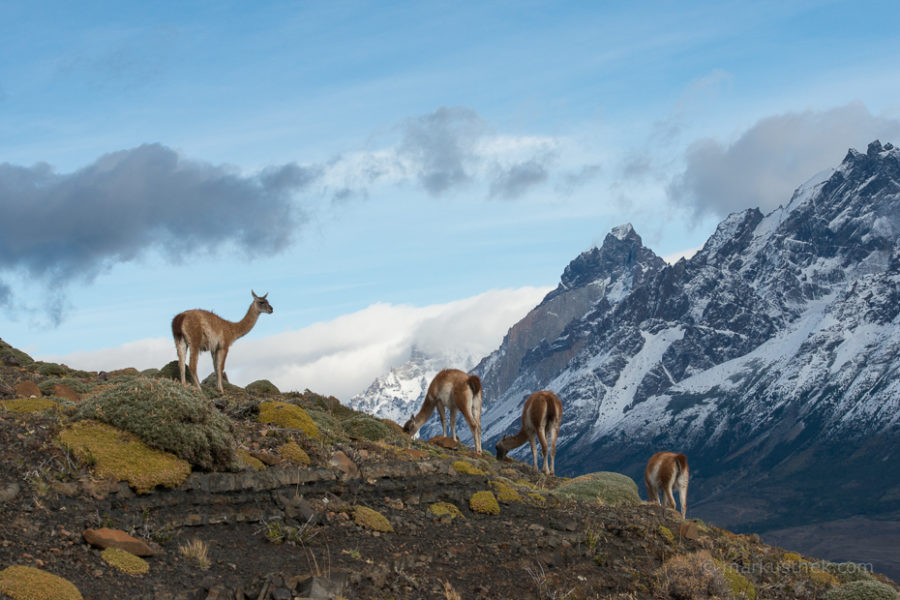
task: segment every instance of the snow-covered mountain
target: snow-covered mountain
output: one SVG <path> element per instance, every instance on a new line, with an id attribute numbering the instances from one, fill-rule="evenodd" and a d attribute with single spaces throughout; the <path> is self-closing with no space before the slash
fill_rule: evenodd
<path id="1" fill-rule="evenodd" d="M 388 418 L 402 425 L 421 407 L 427 387 L 436 374 L 441 370 L 447 368 L 471 369 L 480 358 L 463 352 L 432 354 L 413 348 L 408 361 L 397 367 L 391 369 L 389 373 L 376 379 L 366 390 L 350 398 L 348 405 L 353 408 L 383 418 Z"/>
<path id="2" fill-rule="evenodd" d="M 567 475 L 603 469 L 623 471 L 640 481 L 647 458 L 658 449 L 675 449 L 688 453 L 692 468 L 692 512 L 728 525 L 759 530 L 857 514 L 900 519 L 900 478 L 895 467 L 900 452 L 900 149 L 873 141 L 865 154 L 850 150 L 839 167 L 820 174 L 796 190 L 789 202 L 766 216 L 754 208 L 727 217 L 698 253 L 669 267 L 644 246 L 629 225 L 612 231 L 601 247 L 578 257 L 567 267 L 560 286 L 514 328 L 500 347 L 474 369 L 485 382 L 484 447 L 489 449 L 504 432 L 518 429 L 522 401 L 532 391 L 551 388 L 565 403 L 557 459 L 557 471 Z"/>

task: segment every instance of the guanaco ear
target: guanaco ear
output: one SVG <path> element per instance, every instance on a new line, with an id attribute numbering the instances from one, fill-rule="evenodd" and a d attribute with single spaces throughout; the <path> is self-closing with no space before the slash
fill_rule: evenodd
<path id="1" fill-rule="evenodd" d="M 251 293 L 255 300 L 256 298 L 256 300 L 260 299 L 259 296 L 256 295 L 254 290 L 251 289 Z"/>

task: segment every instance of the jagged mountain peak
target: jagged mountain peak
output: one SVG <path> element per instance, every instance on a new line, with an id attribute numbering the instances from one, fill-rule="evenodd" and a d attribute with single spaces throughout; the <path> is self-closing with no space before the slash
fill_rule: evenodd
<path id="1" fill-rule="evenodd" d="M 629 223 L 614 228 L 606 236 L 601 246 L 595 246 L 583 252 L 569 263 L 564 270 L 558 288 L 549 294 L 545 300 L 552 298 L 566 291 L 607 280 L 611 282 L 626 275 L 640 274 L 643 270 L 657 270 L 664 266 L 665 262 L 651 250 L 643 245 L 641 238 Z"/>

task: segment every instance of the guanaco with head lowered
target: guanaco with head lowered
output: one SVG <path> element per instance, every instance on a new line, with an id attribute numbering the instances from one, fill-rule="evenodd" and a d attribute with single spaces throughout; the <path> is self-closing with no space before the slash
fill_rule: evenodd
<path id="1" fill-rule="evenodd" d="M 446 437 L 445 407 L 449 408 L 452 438 L 457 441 L 456 427 L 457 411 L 461 412 L 472 431 L 476 452 L 481 453 L 481 425 L 482 393 L 481 380 L 475 375 L 470 375 L 458 369 L 447 369 L 439 372 L 430 383 L 422 407 L 418 413 L 409 419 L 403 428 L 407 434 L 414 435 L 428 419 L 437 407 L 441 422 L 443 435 Z"/>
<path id="2" fill-rule="evenodd" d="M 678 454 L 671 452 L 658 452 L 651 457 L 645 470 L 645 483 L 648 495 L 648 500 L 652 503 L 660 504 L 659 494 L 662 490 L 665 505 L 675 511 L 676 505 L 673 493 L 673 488 L 678 488 L 682 519 L 686 517 L 686 501 L 689 478 L 689 469 L 686 456 L 682 454 Z"/>
<path id="3" fill-rule="evenodd" d="M 523 407 L 522 420 L 522 428 L 518 434 L 504 437 L 496 445 L 497 459 L 502 460 L 509 451 L 522 445 L 527 441 L 530 443 L 535 470 L 538 470 L 538 462 L 535 435 L 540 440 L 543 457 L 543 466 L 542 471 L 546 474 L 555 474 L 555 462 L 556 444 L 562 416 L 562 404 L 560 400 L 553 392 L 545 390 L 533 393 L 527 398 Z"/>
<path id="4" fill-rule="evenodd" d="M 188 348 L 190 349 L 190 361 L 189 368 L 194 382 L 200 390 L 200 383 L 197 373 L 197 363 L 200 352 L 209 350 L 212 356 L 219 392 L 224 392 L 222 382 L 225 362 L 229 349 L 235 340 L 247 334 L 255 325 L 261 312 L 270 314 L 274 311 L 266 298 L 268 293 L 258 296 L 251 290 L 254 299 L 243 319 L 238 322 L 228 321 L 209 311 L 198 309 L 185 311 L 173 317 L 172 330 L 179 361 L 179 370 L 182 384 L 186 386 L 185 359 Z"/>

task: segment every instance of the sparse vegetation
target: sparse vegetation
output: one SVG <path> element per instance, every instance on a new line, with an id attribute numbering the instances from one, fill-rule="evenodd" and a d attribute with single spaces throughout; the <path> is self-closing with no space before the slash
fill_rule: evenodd
<path id="1" fill-rule="evenodd" d="M 211 563 L 208 553 L 208 544 L 198 538 L 194 538 L 188 542 L 179 546 L 179 554 L 198 568 L 204 570 L 208 569 Z"/>
<path id="2" fill-rule="evenodd" d="M 678 555 L 668 560 L 656 571 L 656 591 L 665 597 L 678 598 L 689 600 L 703 598 L 728 597 L 730 587 L 722 571 L 706 549 L 684 555 Z"/>
<path id="3" fill-rule="evenodd" d="M 487 475 L 487 473 L 475 466 L 471 463 L 467 461 L 463 460 L 458 460 L 453 463 L 452 466 L 453 469 L 460 473 L 471 475 Z"/>

